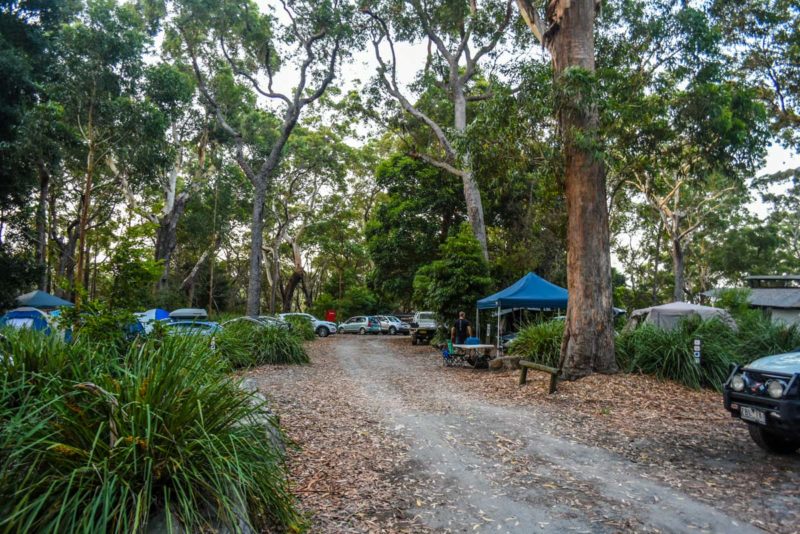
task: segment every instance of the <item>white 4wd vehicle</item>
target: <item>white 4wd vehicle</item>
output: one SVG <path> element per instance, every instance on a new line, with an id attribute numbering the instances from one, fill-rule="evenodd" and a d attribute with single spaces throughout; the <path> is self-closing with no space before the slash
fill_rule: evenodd
<path id="1" fill-rule="evenodd" d="M 427 312 L 416 312 L 410 325 L 410 330 L 412 345 L 416 345 L 420 343 L 430 342 L 433 338 L 438 328 L 435 312 L 425 311 Z"/>
<path id="2" fill-rule="evenodd" d="M 305 313 L 295 312 L 293 313 L 282 313 L 278 315 L 281 319 L 286 320 L 291 317 L 300 317 L 310 321 L 316 334 L 320 337 L 326 337 L 331 334 L 335 334 L 337 330 L 337 326 L 336 323 L 320 320 L 312 315 Z"/>

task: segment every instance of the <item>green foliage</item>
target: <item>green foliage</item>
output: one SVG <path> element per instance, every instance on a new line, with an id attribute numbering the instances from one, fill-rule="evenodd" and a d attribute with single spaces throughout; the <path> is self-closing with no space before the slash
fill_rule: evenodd
<path id="1" fill-rule="evenodd" d="M 411 299 L 413 277 L 418 268 L 437 258 L 438 248 L 464 218 L 464 205 L 462 185 L 457 177 L 418 160 L 402 155 L 395 155 L 379 164 L 375 178 L 378 185 L 386 189 L 387 195 L 376 207 L 372 216 L 365 229 L 368 250 L 374 266 L 372 276 L 374 288 L 387 299 L 398 302 L 407 307 Z"/>
<path id="2" fill-rule="evenodd" d="M 216 345 L 218 353 L 226 360 L 233 369 L 253 367 L 270 364 L 305 364 L 310 361 L 299 337 L 285 329 L 259 325 L 247 320 L 238 320 L 226 324 L 216 338 Z"/>
<path id="3" fill-rule="evenodd" d="M 746 363 L 764 356 L 788 352 L 800 348 L 800 328 L 797 324 L 789 325 L 774 322 L 759 310 L 748 310 L 737 315 L 737 321 L 739 328 L 737 335 L 739 345 L 737 351 L 740 361 Z"/>
<path id="4" fill-rule="evenodd" d="M 303 341 L 312 341 L 316 339 L 316 334 L 312 322 L 307 318 L 300 316 L 289 316 L 284 319 L 292 325 L 291 333 Z"/>
<path id="5" fill-rule="evenodd" d="M 560 353 L 565 324 L 563 320 L 552 320 L 545 322 L 526 325 L 521 328 L 516 339 L 510 344 L 510 354 L 520 356 L 533 362 L 557 368 L 560 360 Z"/>
<path id="6" fill-rule="evenodd" d="M 492 283 L 487 264 L 483 257 L 480 246 L 468 224 L 464 223 L 457 234 L 447 239 L 440 249 L 440 259 L 420 268 L 414 279 L 414 302 L 423 308 L 437 312 L 442 317 L 455 317 L 459 312 L 472 308 L 477 300 L 485 295 Z"/>
<path id="7" fill-rule="evenodd" d="M 161 275 L 163 268 L 160 262 L 153 260 L 149 252 L 129 239 L 122 239 L 116 246 L 110 259 L 108 269 L 111 276 L 111 287 L 109 291 L 109 307 L 134 310 L 147 308 L 152 300 L 152 288 Z"/>
<path id="8" fill-rule="evenodd" d="M 0 273 L 4 273 L 0 280 L 0 310 L 15 307 L 15 298 L 33 286 L 41 272 L 33 260 L 27 254 L 9 251 L 4 244 L 0 244 Z"/>
<path id="9" fill-rule="evenodd" d="M 131 312 L 118 308 L 112 308 L 102 301 L 91 301 L 84 303 L 81 307 L 63 308 L 57 322 L 60 329 L 69 330 L 73 339 L 87 345 L 97 346 L 97 350 L 112 351 L 119 355 L 123 354 L 128 348 L 136 334 L 132 327 L 137 321 Z"/>
<path id="10" fill-rule="evenodd" d="M 717 295 L 717 300 L 714 305 L 729 311 L 735 317 L 740 317 L 748 312 L 749 308 L 749 298 L 751 291 L 747 288 L 737 288 L 733 289 L 727 289 L 720 291 Z"/>
<path id="11" fill-rule="evenodd" d="M 11 334 L 13 362 L 0 364 L 0 493 L 6 497 L 0 503 L 0 529 L 11 531 L 63 532 L 114 532 L 143 530 L 160 513 L 167 512 L 165 520 L 175 528 L 178 521 L 189 531 L 203 531 L 221 527 L 262 529 L 280 525 L 287 530 L 302 528 L 289 491 L 281 451 L 265 432 L 266 423 L 277 437 L 279 431 L 265 405 L 224 374 L 227 365 L 191 336 L 173 336 L 132 347 L 121 361 L 86 345 L 67 345 L 52 339 L 35 339 L 31 333 Z"/>
<path id="12" fill-rule="evenodd" d="M 373 314 L 378 312 L 379 306 L 379 301 L 376 295 L 366 286 L 354 284 L 347 287 L 341 299 L 337 299 L 329 293 L 325 293 L 319 296 L 315 302 L 311 313 L 317 317 L 324 317 L 326 311 L 332 309 L 336 311 L 337 321 L 342 321 L 352 316 L 362 314 Z"/>
<path id="13" fill-rule="evenodd" d="M 736 349 L 737 343 L 735 333 L 726 325 L 718 320 L 702 321 L 690 319 L 682 321 L 675 330 L 666 330 L 647 324 L 629 332 L 623 332 L 616 340 L 617 360 L 621 368 L 629 372 L 639 372 L 656 376 L 657 378 L 673 380 L 692 388 L 711 387 L 719 390 L 727 377 L 732 363 L 737 361 Z M 696 365 L 693 353 L 693 341 L 700 338 L 702 345 L 702 357 L 700 366 Z"/>

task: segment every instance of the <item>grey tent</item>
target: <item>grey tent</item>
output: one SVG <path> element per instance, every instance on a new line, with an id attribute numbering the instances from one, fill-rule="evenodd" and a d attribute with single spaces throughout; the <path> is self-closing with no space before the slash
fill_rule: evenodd
<path id="1" fill-rule="evenodd" d="M 42 309 L 51 309 L 66 306 L 70 307 L 75 305 L 70 302 L 40 290 L 37 290 L 18 296 L 16 300 L 19 306 L 24 306 Z"/>
<path id="2" fill-rule="evenodd" d="M 673 330 L 682 318 L 694 315 L 698 316 L 705 320 L 716 318 L 734 329 L 738 328 L 736 323 L 726 310 L 718 308 L 693 304 L 684 302 L 674 302 L 668 304 L 635 310 L 631 315 L 630 320 L 624 329 L 629 330 L 643 323 L 649 323 L 666 330 Z"/>

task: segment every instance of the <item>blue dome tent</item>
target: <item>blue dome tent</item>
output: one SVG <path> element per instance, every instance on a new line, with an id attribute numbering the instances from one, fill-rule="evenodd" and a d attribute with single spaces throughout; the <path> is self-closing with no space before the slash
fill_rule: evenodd
<path id="1" fill-rule="evenodd" d="M 568 294 L 567 290 L 544 279 L 530 272 L 512 285 L 494 294 L 479 300 L 477 304 L 476 317 L 476 333 L 480 334 L 479 311 L 486 309 L 496 309 L 498 321 L 497 346 L 499 352 L 500 344 L 500 317 L 503 309 L 567 310 Z"/>
<path id="2" fill-rule="evenodd" d="M 43 332 L 48 335 L 52 332 L 48 318 L 46 314 L 40 310 L 32 307 L 21 307 L 10 311 L 0 318 L 0 328 L 4 327 L 18 329 L 30 329 Z"/>

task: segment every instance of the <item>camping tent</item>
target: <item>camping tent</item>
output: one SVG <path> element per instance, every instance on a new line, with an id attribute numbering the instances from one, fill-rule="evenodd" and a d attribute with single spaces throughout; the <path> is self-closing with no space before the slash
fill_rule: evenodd
<path id="1" fill-rule="evenodd" d="M 18 296 L 16 300 L 20 306 L 44 309 L 51 309 L 63 306 L 75 306 L 70 302 L 40 290 L 37 290 Z"/>
<path id="2" fill-rule="evenodd" d="M 532 273 L 528 273 L 515 283 L 499 292 L 479 300 L 477 304 L 478 309 L 515 308 L 560 309 L 567 309 L 568 291 Z"/>
<path id="3" fill-rule="evenodd" d="M 482 309 L 496 309 L 498 320 L 498 350 L 500 346 L 499 332 L 500 328 L 500 316 L 503 309 L 537 309 L 562 310 L 567 308 L 568 296 L 567 290 L 549 282 L 533 273 L 529 273 L 510 286 L 477 302 L 476 319 L 476 332 L 480 334 L 480 328 L 478 312 Z"/>
<path id="4" fill-rule="evenodd" d="M 704 306 L 683 302 L 674 302 L 668 304 L 635 310 L 625 328 L 629 330 L 644 322 L 657 326 L 665 330 L 673 330 L 682 318 L 694 315 L 698 316 L 705 320 L 717 318 L 732 328 L 737 329 L 736 323 L 726 310 L 714 307 Z"/>
<path id="5" fill-rule="evenodd" d="M 51 330 L 49 321 L 47 315 L 39 309 L 31 307 L 21 307 L 10 311 L 0 318 L 0 327 L 5 327 L 17 329 L 30 329 L 43 332 L 50 334 Z"/>
<path id="6" fill-rule="evenodd" d="M 162 309 L 157 308 L 134 314 L 143 327 L 146 333 L 151 333 L 153 326 L 152 322 L 169 319 L 169 312 Z"/>

